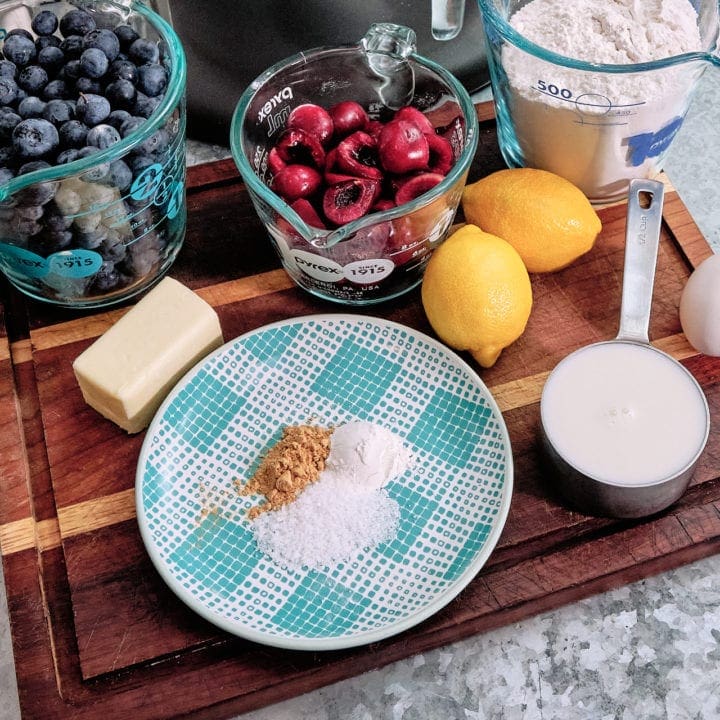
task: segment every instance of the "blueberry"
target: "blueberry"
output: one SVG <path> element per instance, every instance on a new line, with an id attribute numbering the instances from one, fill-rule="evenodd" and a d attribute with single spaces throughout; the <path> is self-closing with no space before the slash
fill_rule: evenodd
<path id="1" fill-rule="evenodd" d="M 134 82 L 137 76 L 137 67 L 131 60 L 120 60 L 116 59 L 110 66 L 108 70 L 107 76 L 110 81 L 120 79 L 127 80 Z"/>
<path id="2" fill-rule="evenodd" d="M 138 65 L 149 63 L 157 63 L 160 57 L 159 48 L 155 43 L 143 38 L 137 38 L 130 46 L 128 52 L 128 57 Z"/>
<path id="3" fill-rule="evenodd" d="M 1 186 L 13 179 L 15 175 L 12 170 L 6 167 L 0 167 L 0 186 Z"/>
<path id="4" fill-rule="evenodd" d="M 76 106 L 76 117 L 90 127 L 102 123 L 108 116 L 111 110 L 110 103 L 105 97 L 98 94 L 87 93 L 80 96 L 77 101 Z"/>
<path id="5" fill-rule="evenodd" d="M 24 28 L 14 28 L 7 32 L 6 38 L 15 35 L 19 35 L 27 39 L 34 40 L 33 36 L 31 32 Z"/>
<path id="6" fill-rule="evenodd" d="M 114 32 L 118 38 L 120 43 L 120 47 L 124 50 L 128 50 L 132 43 L 139 38 L 138 33 L 129 25 L 122 24 L 114 27 Z"/>
<path id="7" fill-rule="evenodd" d="M 97 29 L 86 34 L 83 39 L 83 47 L 86 49 L 92 48 L 101 50 L 109 62 L 115 61 L 120 51 L 120 41 L 113 31 L 106 29 Z"/>
<path id="8" fill-rule="evenodd" d="M 51 11 L 47 10 L 43 10 L 34 16 L 31 22 L 31 26 L 36 35 L 45 36 L 51 35 L 58 29 L 58 17 Z"/>
<path id="9" fill-rule="evenodd" d="M 42 118 L 28 118 L 19 122 L 15 127 L 12 134 L 13 145 L 21 157 L 36 158 L 50 153 L 57 148 L 59 141 L 58 132 L 53 124 Z"/>
<path id="10" fill-rule="evenodd" d="M 3 51 L 5 58 L 11 61 L 17 66 L 22 67 L 34 61 L 37 55 L 37 51 L 33 40 L 21 34 L 9 34 L 5 39 L 3 47 Z"/>
<path id="11" fill-rule="evenodd" d="M 14 130 L 18 123 L 23 119 L 20 115 L 13 112 L 9 112 L 0 114 L 0 138 L 7 139 L 11 138 Z"/>
<path id="12" fill-rule="evenodd" d="M 12 104 L 17 99 L 18 87 L 16 81 L 8 77 L 0 77 L 0 105 L 7 106 Z"/>
<path id="13" fill-rule="evenodd" d="M 110 163 L 109 175 L 108 178 L 111 184 L 119 190 L 123 192 L 129 188 L 133 179 L 133 173 L 127 164 L 122 160 L 116 160 Z"/>
<path id="14" fill-rule="evenodd" d="M 147 64 L 139 67 L 137 73 L 137 87 L 139 91 L 150 97 L 157 97 L 165 91 L 168 81 L 167 72 L 164 67 L 158 64 Z"/>
<path id="15" fill-rule="evenodd" d="M 47 182 L 37 182 L 29 186 L 22 189 L 17 195 L 18 203 L 26 205 L 44 205 L 50 201 L 56 194 L 58 184 L 52 180 Z M 19 168 L 18 175 L 23 175 L 50 168 L 50 164 L 44 161 L 32 161 L 26 163 Z"/>
<path id="16" fill-rule="evenodd" d="M 25 119 L 33 117 L 41 117 L 46 104 L 42 99 L 36 96 L 29 96 L 23 99 L 18 105 L 18 113 L 22 119 Z"/>
<path id="17" fill-rule="evenodd" d="M 112 126 L 108 124 L 100 124 L 93 127 L 88 131 L 86 141 L 87 145 L 96 147 L 100 149 L 105 149 L 121 141 L 120 133 Z"/>
<path id="18" fill-rule="evenodd" d="M 101 94 L 102 90 L 102 86 L 99 80 L 88 77 L 82 76 L 75 81 L 75 90 L 80 94 Z"/>
<path id="19" fill-rule="evenodd" d="M 82 76 L 82 72 L 79 58 L 67 60 L 58 76 L 67 81 L 74 81 Z"/>
<path id="20" fill-rule="evenodd" d="M 129 80 L 119 79 L 108 84 L 105 90 L 105 95 L 111 103 L 112 106 L 117 109 L 129 110 L 134 107 L 137 94 L 136 86 Z"/>
<path id="21" fill-rule="evenodd" d="M 5 77 L 13 79 L 16 79 L 17 75 L 17 66 L 12 62 L 6 59 L 2 59 L 0 62 L 0 77 Z"/>
<path id="22" fill-rule="evenodd" d="M 67 101 L 59 99 L 53 99 L 47 102 L 42 114 L 43 118 L 58 127 L 63 124 L 72 119 L 73 114 L 70 106 Z"/>
<path id="23" fill-rule="evenodd" d="M 60 33 L 65 37 L 72 35 L 84 35 L 96 29 L 96 23 L 92 15 L 83 10 L 77 9 L 73 9 L 64 14 L 59 21 L 59 25 Z"/>
<path id="24" fill-rule="evenodd" d="M 66 37 L 61 42 L 60 47 L 67 58 L 79 58 L 83 50 L 83 39 L 82 35 L 71 35 Z"/>
<path id="25" fill-rule="evenodd" d="M 65 63 L 65 55 L 59 47 L 51 45 L 40 50 L 38 54 L 37 61 L 39 65 L 47 71 L 49 75 L 53 75 L 59 72 Z"/>
<path id="26" fill-rule="evenodd" d="M 47 169 L 51 167 L 50 163 L 46 161 L 40 160 L 33 160 L 25 163 L 20 167 L 18 171 L 18 175 L 28 174 L 28 173 L 37 171 L 38 170 Z"/>
<path id="27" fill-rule="evenodd" d="M 120 234 L 115 230 L 110 228 L 105 239 L 98 250 L 104 259 L 116 263 L 121 262 L 125 257 L 127 253 L 127 248 Z"/>
<path id="28" fill-rule="evenodd" d="M 2 145 L 0 148 L 0 167 L 7 169 L 11 169 L 15 166 L 16 162 L 15 152 L 12 145 Z"/>
<path id="29" fill-rule="evenodd" d="M 122 281 L 122 277 L 116 268 L 113 262 L 105 260 L 94 277 L 92 287 L 95 292 L 107 293 L 121 285 Z"/>
<path id="30" fill-rule="evenodd" d="M 88 127 L 80 121 L 75 119 L 70 119 L 63 123 L 58 130 L 59 138 L 61 146 L 66 149 L 73 148 L 80 148 L 85 146 L 88 132 Z"/>
<path id="31" fill-rule="evenodd" d="M 129 112 L 121 109 L 117 109 L 112 111 L 106 120 L 107 124 L 111 125 L 119 130 L 122 126 L 131 116 Z"/>
<path id="32" fill-rule="evenodd" d="M 87 77 L 96 79 L 101 77 L 107 72 L 109 65 L 109 59 L 101 49 L 94 47 L 89 47 L 83 51 L 80 57 L 80 66 L 82 71 Z"/>
<path id="33" fill-rule="evenodd" d="M 124 138 L 145 124 L 146 119 L 142 117 L 138 116 L 132 116 L 122 123 L 120 130 L 121 136 Z"/>
<path id="34" fill-rule="evenodd" d="M 149 118 L 162 101 L 162 95 L 155 97 L 149 97 L 142 92 L 138 91 L 136 96 L 136 100 L 133 109 L 134 115 L 142 117 Z"/>
<path id="35" fill-rule="evenodd" d="M 40 93 L 47 83 L 49 79 L 48 74 L 45 69 L 38 65 L 28 65 L 21 70 L 18 75 L 17 84 L 27 92 L 31 94 L 36 95 Z"/>
<path id="36" fill-rule="evenodd" d="M 168 148 L 170 141 L 169 133 L 163 128 L 159 128 L 147 138 L 138 146 L 138 150 L 143 153 L 150 154 L 155 154 L 164 152 Z"/>
<path id="37" fill-rule="evenodd" d="M 56 99 L 67 99 L 70 95 L 70 90 L 66 82 L 60 79 L 55 79 L 49 81 L 43 90 L 42 97 L 47 100 Z"/>
<path id="38" fill-rule="evenodd" d="M 35 39 L 35 43 L 36 49 L 39 55 L 42 50 L 48 47 L 53 47 L 60 48 L 61 40 L 57 37 L 53 35 L 47 36 L 40 36 Z"/>
<path id="39" fill-rule="evenodd" d="M 56 161 L 57 165 L 67 164 L 74 161 L 79 158 L 79 150 L 76 148 L 68 148 L 60 152 L 57 156 Z"/>

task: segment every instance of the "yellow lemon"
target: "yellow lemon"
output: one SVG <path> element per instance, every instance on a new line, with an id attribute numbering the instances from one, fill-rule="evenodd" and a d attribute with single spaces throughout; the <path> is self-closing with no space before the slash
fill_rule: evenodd
<path id="1" fill-rule="evenodd" d="M 600 219 L 587 198 L 576 186 L 558 175 L 538 169 L 518 168 L 497 171 L 466 187 L 461 200 L 466 221 L 508 241 L 520 254 L 529 272 L 550 272 L 563 268 L 590 250 L 602 228 Z"/>
<path id="2" fill-rule="evenodd" d="M 532 291 L 528 273 L 519 255 L 509 243 L 472 225 L 465 225 L 450 236 L 432 255 L 425 272 L 421 290 L 422 303 L 429 322 L 440 339 L 457 350 L 468 350 L 482 367 L 491 367 L 497 360 L 502 350 L 516 340 L 524 331 L 532 308 Z"/>

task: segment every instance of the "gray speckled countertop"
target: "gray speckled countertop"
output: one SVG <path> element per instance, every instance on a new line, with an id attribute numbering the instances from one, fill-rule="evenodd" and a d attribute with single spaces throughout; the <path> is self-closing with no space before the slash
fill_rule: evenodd
<path id="1" fill-rule="evenodd" d="M 241 716 L 243 720 L 532 720 L 538 719 L 573 720 L 672 720 L 720 718 L 720 559 L 719 555 L 467 640 L 416 656 L 277 705 Z M 720 252 L 720 195 L 715 174 L 720 156 L 720 134 L 717 129 L 717 107 L 720 100 L 720 73 L 710 69 L 701 81 L 691 110 L 672 148 L 665 170 L 714 251 Z M 0 580 L 0 720 L 16 720 L 20 717 L 3 585 Z M 190 161 L 201 162 L 227 156 L 226 148 L 189 143 Z"/>

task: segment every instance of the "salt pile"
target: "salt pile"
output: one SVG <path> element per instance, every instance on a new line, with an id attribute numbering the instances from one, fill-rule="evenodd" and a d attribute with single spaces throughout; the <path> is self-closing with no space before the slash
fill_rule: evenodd
<path id="1" fill-rule="evenodd" d="M 395 537 L 400 522 L 400 508 L 384 487 L 390 480 L 406 471 L 412 465 L 412 456 L 399 437 L 383 427 L 367 422 L 351 422 L 337 428 L 330 437 L 330 449 L 325 468 L 315 483 L 306 488 L 296 500 L 273 511 L 261 514 L 251 524 L 258 548 L 272 558 L 274 562 L 291 570 L 324 568 L 348 560 L 360 551 L 370 549 Z"/>

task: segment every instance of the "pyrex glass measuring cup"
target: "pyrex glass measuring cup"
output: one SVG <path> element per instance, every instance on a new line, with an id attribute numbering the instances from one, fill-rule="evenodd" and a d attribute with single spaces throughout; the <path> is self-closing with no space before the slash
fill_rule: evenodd
<path id="1" fill-rule="evenodd" d="M 656 513 L 677 500 L 686 490 L 708 438 L 710 426 L 709 407 L 702 389 L 691 373 L 674 358 L 650 344 L 648 332 L 656 262 L 662 218 L 663 184 L 652 180 L 632 180 L 629 191 L 620 326 L 616 338 L 582 347 L 561 360 L 550 374 L 542 392 L 540 411 L 542 442 L 555 472 L 554 483 L 563 496 L 576 508 L 595 514 L 632 518 Z"/>
<path id="2" fill-rule="evenodd" d="M 455 215 L 477 143 L 477 119 L 471 99 L 457 79 L 441 66 L 415 54 L 415 33 L 408 28 L 390 24 L 376 24 L 358 44 L 331 48 L 320 48 L 301 53 L 271 67 L 251 84 L 239 101 L 232 120 L 231 145 L 233 156 L 258 214 L 267 229 L 285 269 L 299 286 L 322 298 L 342 303 L 361 305 L 382 301 L 400 295 L 419 284 L 432 250 L 445 238 Z M 267 157 L 292 108 L 308 102 L 327 108 L 346 99 L 360 103 L 374 119 L 382 118 L 407 104 L 419 108 L 453 147 L 454 165 L 441 182 L 412 201 L 388 210 L 369 213 L 357 220 L 328 230 L 310 225 L 269 187 L 272 178 Z"/>
<path id="3" fill-rule="evenodd" d="M 526 0 L 479 0 L 488 50 L 488 59 L 497 117 L 500 149 L 507 164 L 512 167 L 531 166 L 555 172 L 574 183 L 595 203 L 625 197 L 630 178 L 650 178 L 658 174 L 672 140 L 682 125 L 695 85 L 708 64 L 720 64 L 717 53 L 718 33 L 718 0 L 691 0 L 697 12 L 703 51 L 687 53 L 652 62 L 618 65 L 579 61 L 550 51 L 530 41 L 511 26 L 509 20 L 516 11 L 528 4 Z"/>
<path id="4" fill-rule="evenodd" d="M 182 47 L 171 26 L 142 2 L 105 1 L 80 4 L 94 19 L 98 28 L 114 29 L 117 25 L 128 25 L 158 50 L 157 61 L 165 67 L 168 80 L 164 92 L 154 96 L 145 111 L 145 121 L 126 133 L 118 142 L 67 164 L 55 164 L 20 175 L 21 160 L 2 156 L 14 176 L 0 184 L 0 268 L 16 288 L 36 299 L 67 307 L 90 308 L 119 302 L 151 286 L 169 269 L 183 242 L 186 224 L 185 185 L 185 99 L 186 67 Z M 18 27 L 34 36 L 31 19 L 41 10 L 51 10 L 60 18 L 79 3 L 12 0 L 0 3 L 0 31 L 3 37 Z M 54 35 L 59 41 L 64 39 L 59 29 Z M 143 119 L 130 107 L 130 115 Z"/>

